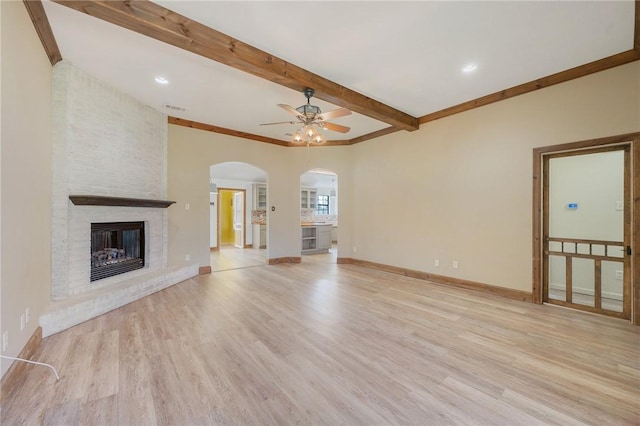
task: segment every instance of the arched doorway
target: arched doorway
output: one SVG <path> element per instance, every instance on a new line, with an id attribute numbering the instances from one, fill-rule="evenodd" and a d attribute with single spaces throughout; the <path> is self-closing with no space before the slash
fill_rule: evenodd
<path id="1" fill-rule="evenodd" d="M 267 174 L 261 169 L 250 164 L 241 162 L 224 162 L 210 166 L 209 181 L 210 213 L 210 220 L 209 224 L 210 234 L 211 263 L 212 271 L 216 271 L 263 265 L 266 263 L 266 230 L 268 225 L 266 221 L 267 183 Z"/>
<path id="2" fill-rule="evenodd" d="M 339 207 L 338 202 L 338 175 L 332 171 L 324 169 L 312 169 L 300 174 L 300 211 L 301 233 L 301 254 L 303 262 L 337 263 L 337 236 Z"/>

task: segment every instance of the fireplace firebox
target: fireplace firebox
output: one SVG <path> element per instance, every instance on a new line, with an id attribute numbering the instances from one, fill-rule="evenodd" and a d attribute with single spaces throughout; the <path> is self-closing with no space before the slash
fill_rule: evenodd
<path id="1" fill-rule="evenodd" d="M 114 222 L 110 223 L 91 223 L 91 273 L 90 278 L 91 282 L 143 268 L 145 264 L 145 245 L 144 222 Z"/>

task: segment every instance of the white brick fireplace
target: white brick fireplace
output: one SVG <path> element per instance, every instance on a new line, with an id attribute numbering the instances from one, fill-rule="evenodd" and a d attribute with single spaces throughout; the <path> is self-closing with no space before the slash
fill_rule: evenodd
<path id="1" fill-rule="evenodd" d="M 162 200 L 166 200 L 167 160 L 167 119 L 165 115 L 140 103 L 64 61 L 55 66 L 53 72 L 53 172 L 52 213 L 52 273 L 51 306 L 39 320 L 45 337 L 198 274 L 198 265 L 167 267 L 167 236 L 167 208 L 106 206 L 100 205 L 75 205 L 69 200 L 69 195 L 80 195 Z M 91 243 L 91 223 L 104 222 L 127 222 L 144 221 L 146 256 L 144 268 L 96 281 L 90 282 Z"/>

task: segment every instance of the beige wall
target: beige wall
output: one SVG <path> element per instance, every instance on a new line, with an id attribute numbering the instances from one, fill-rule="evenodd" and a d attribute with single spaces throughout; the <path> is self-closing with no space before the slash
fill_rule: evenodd
<path id="1" fill-rule="evenodd" d="M 177 126 L 169 126 L 169 198 L 179 202 L 169 213 L 170 231 L 169 264 L 182 263 L 186 253 L 202 266 L 209 265 L 208 165 L 228 161 L 246 162 L 267 171 L 269 188 L 269 258 L 299 256 L 299 174 L 313 168 L 325 168 L 336 172 L 340 181 L 338 255 L 434 273 L 529 292 L 532 284 L 532 148 L 632 132 L 640 130 L 640 92 L 639 87 L 640 63 L 636 62 L 423 125 L 415 132 L 400 132 L 350 147 L 327 147 L 310 149 L 310 158 L 305 148 L 285 148 Z M 452 269 L 453 260 L 459 261 L 459 269 Z M 192 210 L 185 210 L 184 203 L 190 203 Z M 440 267 L 434 267 L 434 259 L 440 260 Z"/>
<path id="2" fill-rule="evenodd" d="M 185 254 L 191 254 L 191 260 L 202 266 L 209 266 L 209 165 L 230 161 L 246 162 L 267 172 L 269 201 L 268 212 L 268 259 L 300 255 L 301 246 L 300 235 L 300 174 L 314 168 L 328 169 L 337 173 L 340 183 L 339 256 L 347 256 L 344 252 L 350 243 L 351 203 L 350 150 L 343 147 L 327 147 L 313 148 L 308 153 L 306 148 L 286 148 L 178 126 L 169 125 L 168 197 L 178 203 L 169 208 L 169 265 L 177 265 L 185 262 Z M 184 209 L 188 202 L 190 210 Z"/>
<path id="3" fill-rule="evenodd" d="M 532 148 L 632 132 L 640 130 L 640 62 L 627 65 L 422 125 L 420 130 L 412 133 L 400 132 L 355 146 L 353 169 L 354 211 L 353 243 L 357 250 L 352 257 L 520 290 L 532 291 Z M 459 261 L 459 269 L 452 269 L 453 260 Z M 440 259 L 440 267 L 434 267 L 434 259 Z"/>
<path id="4" fill-rule="evenodd" d="M 9 331 L 9 347 L 2 355 L 17 356 L 38 326 L 38 318 L 46 307 L 50 292 L 51 181 L 51 66 L 31 22 L 23 3 L 2 1 L 0 5 L 1 15 L 1 49 L 2 53 L 1 84 L 2 121 L 1 126 L 1 233 L 2 237 L 0 282 L 1 314 L 1 332 Z M 28 306 L 32 317 L 24 330 L 20 331 L 20 317 Z M 2 359 L 2 375 L 11 363 Z"/>

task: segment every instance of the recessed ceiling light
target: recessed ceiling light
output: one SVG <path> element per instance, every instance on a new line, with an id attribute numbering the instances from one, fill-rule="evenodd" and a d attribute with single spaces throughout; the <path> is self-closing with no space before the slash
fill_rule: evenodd
<path id="1" fill-rule="evenodd" d="M 155 79 L 157 83 L 165 85 L 169 83 L 169 81 L 165 78 L 161 76 L 155 77 Z"/>
<path id="2" fill-rule="evenodd" d="M 469 63 L 462 68 L 462 72 L 465 73 L 471 73 L 477 70 L 478 66 L 477 64 L 473 63 Z"/>

